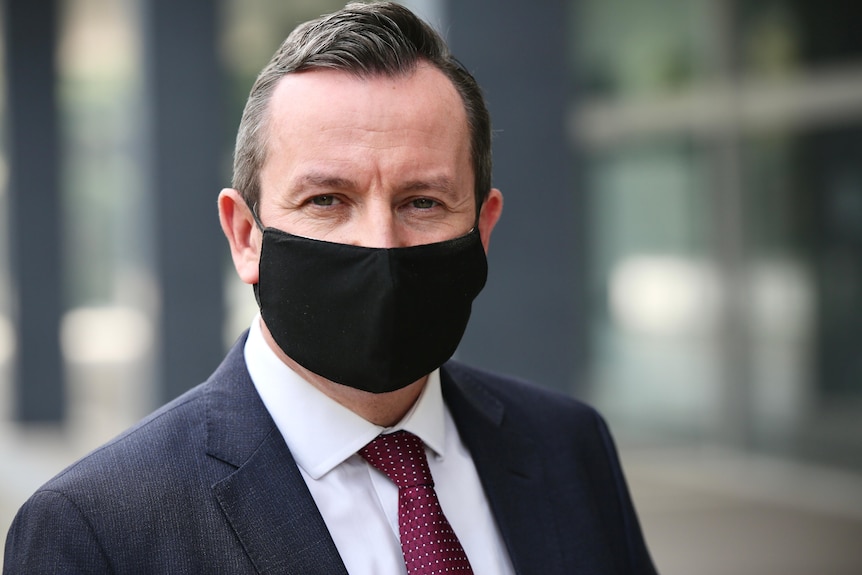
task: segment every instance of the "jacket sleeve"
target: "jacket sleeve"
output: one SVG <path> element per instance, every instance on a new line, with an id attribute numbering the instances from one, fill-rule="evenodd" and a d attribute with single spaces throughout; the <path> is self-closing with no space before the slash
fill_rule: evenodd
<path id="1" fill-rule="evenodd" d="M 12 523 L 6 540 L 3 575 L 23 574 L 32 575 L 67 573 L 107 574 L 112 572 L 106 556 L 85 516 L 74 502 L 60 492 L 43 490 L 32 496 L 19 511 Z"/>

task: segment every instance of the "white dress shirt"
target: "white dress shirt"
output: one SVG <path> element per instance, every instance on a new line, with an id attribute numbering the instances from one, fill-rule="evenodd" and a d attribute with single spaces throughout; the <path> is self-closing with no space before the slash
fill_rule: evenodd
<path id="1" fill-rule="evenodd" d="M 410 412 L 393 428 L 384 428 L 371 423 L 333 400 L 303 379 L 280 360 L 263 338 L 259 315 L 252 324 L 244 350 L 247 367 L 256 388 L 294 457 L 350 575 L 405 575 L 406 569 L 401 551 L 398 529 L 398 489 L 386 476 L 371 466 L 356 452 L 383 432 L 406 430 L 420 437 L 425 444 L 431 472 L 443 511 L 462 544 L 476 575 L 506 575 L 515 573 L 492 515 L 472 460 L 462 442 L 442 397 L 439 370 L 432 372 L 422 393 Z"/>

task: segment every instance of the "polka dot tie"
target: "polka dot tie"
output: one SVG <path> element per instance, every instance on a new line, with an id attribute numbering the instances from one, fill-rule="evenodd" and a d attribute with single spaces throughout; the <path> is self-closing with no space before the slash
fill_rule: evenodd
<path id="1" fill-rule="evenodd" d="M 359 452 L 369 463 L 384 473 L 399 488 L 399 527 L 402 551 L 409 575 L 469 574 L 473 572 L 463 548 L 443 513 L 437 497 L 422 441 L 416 436 L 406 431 L 398 431 L 391 434 L 379 436 Z"/>

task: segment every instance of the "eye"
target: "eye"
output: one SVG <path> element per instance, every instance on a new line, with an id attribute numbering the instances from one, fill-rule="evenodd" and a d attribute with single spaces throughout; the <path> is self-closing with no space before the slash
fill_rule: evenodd
<path id="1" fill-rule="evenodd" d="M 429 198 L 419 198 L 411 201 L 411 203 L 414 208 L 421 209 L 430 209 L 436 206 L 437 202 Z"/>
<path id="2" fill-rule="evenodd" d="M 319 195 L 311 198 L 310 202 L 315 205 L 320 206 L 330 206 L 334 205 L 337 201 L 335 197 L 331 195 Z"/>

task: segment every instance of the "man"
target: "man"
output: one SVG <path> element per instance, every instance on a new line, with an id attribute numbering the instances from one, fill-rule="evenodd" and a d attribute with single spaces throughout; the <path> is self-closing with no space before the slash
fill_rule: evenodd
<path id="1" fill-rule="evenodd" d="M 448 361 L 463 334 L 472 302 L 486 279 L 485 251 L 502 209 L 502 195 L 490 185 L 490 124 L 479 89 L 435 33 L 403 7 L 387 3 L 349 6 L 296 29 L 259 76 L 247 104 L 238 135 L 233 189 L 222 190 L 217 204 L 239 278 L 253 286 L 262 311 L 211 378 L 51 480 L 22 507 L 7 537 L 6 573 L 337 573 L 627 574 L 654 573 L 607 428 L 595 411 L 564 396 Z"/>

